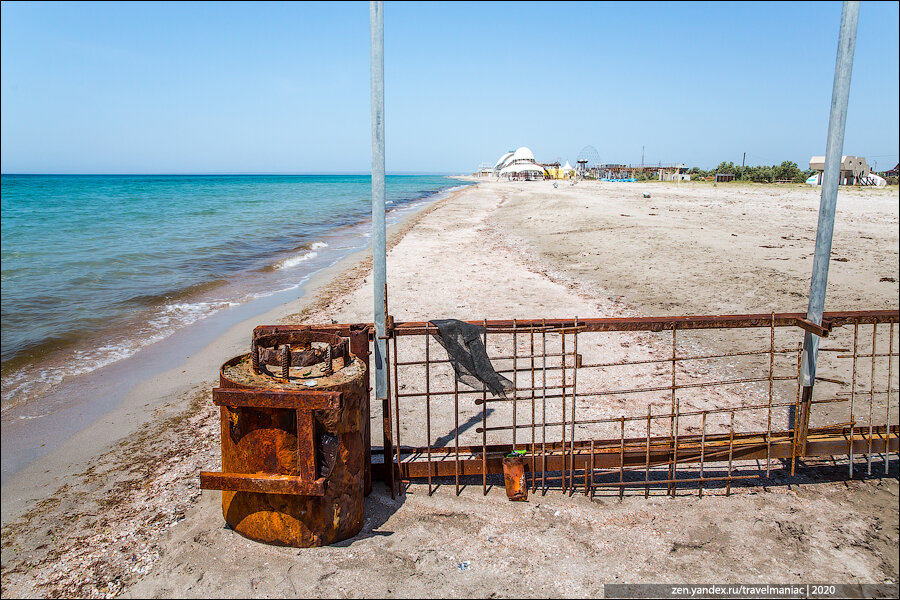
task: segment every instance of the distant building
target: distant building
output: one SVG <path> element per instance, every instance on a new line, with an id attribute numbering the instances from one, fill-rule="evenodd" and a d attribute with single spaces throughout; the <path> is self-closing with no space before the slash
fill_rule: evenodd
<path id="1" fill-rule="evenodd" d="M 691 175 L 686 173 L 672 172 L 663 171 L 661 170 L 658 175 L 660 181 L 691 181 Z"/>
<path id="2" fill-rule="evenodd" d="M 690 176 L 682 172 L 686 167 L 684 163 L 648 165 L 631 165 L 611 163 L 597 166 L 599 177 L 618 180 L 629 178 L 656 178 L 661 181 L 690 181 Z"/>
<path id="3" fill-rule="evenodd" d="M 573 178 L 575 171 L 567 160 L 565 166 L 560 166 L 559 162 L 546 164 L 542 164 L 546 171 L 550 179 L 558 179 Z"/>
<path id="4" fill-rule="evenodd" d="M 871 174 L 871 170 L 864 157 L 848 156 L 842 156 L 841 161 L 841 166 L 839 178 L 839 185 L 853 185 L 865 183 Z M 815 185 L 821 185 L 825 166 L 825 156 L 812 156 L 809 162 L 810 169 L 817 171 Z"/>
<path id="5" fill-rule="evenodd" d="M 899 163 L 892 169 L 884 172 L 883 175 L 889 177 L 897 177 L 900 173 L 900 163 Z"/>
<path id="6" fill-rule="evenodd" d="M 497 162 L 494 166 L 494 173 L 499 177 L 505 175 L 508 177 L 526 177 L 529 179 L 536 177 L 544 178 L 546 170 L 535 162 L 534 156 L 531 150 L 526 147 L 521 147 L 516 150 L 508 152 L 499 158 Z"/>
<path id="7" fill-rule="evenodd" d="M 715 174 L 715 182 L 732 182 L 735 178 L 734 174 L 720 173 Z"/>

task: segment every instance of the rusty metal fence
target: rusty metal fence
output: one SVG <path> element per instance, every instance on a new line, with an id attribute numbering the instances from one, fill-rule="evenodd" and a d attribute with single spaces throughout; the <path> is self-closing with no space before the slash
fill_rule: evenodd
<path id="1" fill-rule="evenodd" d="M 793 476 L 798 458 L 847 454 L 851 477 L 857 456 L 863 455 L 869 474 L 877 453 L 886 472 L 891 452 L 897 452 L 897 311 L 827 313 L 822 328 L 806 321 L 802 314 L 783 314 L 698 317 L 482 321 L 484 344 L 497 371 L 514 383 L 505 399 L 458 384 L 447 356 L 431 338 L 438 330 L 428 323 L 398 323 L 390 327 L 390 405 L 383 439 L 400 490 L 413 479 L 427 483 L 429 495 L 442 485 L 451 485 L 457 495 L 478 477 L 483 494 L 489 490 L 489 475 L 502 473 L 501 458 L 513 450 L 524 451 L 532 492 L 557 488 L 569 493 L 593 494 L 610 489 L 623 496 L 628 488 L 648 496 L 652 488 L 671 494 L 687 486 L 701 494 L 716 483 L 729 493 L 733 480 L 770 478 L 776 461 L 785 461 Z M 802 329 L 829 338 L 823 345 L 815 398 L 801 400 L 798 372 Z"/>
<path id="2" fill-rule="evenodd" d="M 446 351 L 433 339 L 438 327 L 426 322 L 387 323 L 388 397 L 372 409 L 371 432 L 367 432 L 373 478 L 385 480 L 392 494 L 402 493 L 412 481 L 426 484 L 429 495 L 443 487 L 457 494 L 474 487 L 486 494 L 502 472 L 502 458 L 512 451 L 524 452 L 528 483 L 533 493 L 557 489 L 569 494 L 675 494 L 686 489 L 701 495 L 714 488 L 728 495 L 734 482 L 795 474 L 798 461 L 813 457 L 846 457 L 849 477 L 860 467 L 870 474 L 890 469 L 892 453 L 898 453 L 898 311 L 847 311 L 825 313 L 822 327 L 807 321 L 801 313 L 645 318 L 490 320 L 470 322 L 483 327 L 483 343 L 496 371 L 514 383 L 504 399 L 458 383 Z M 804 330 L 823 336 L 814 396 L 803 394 L 799 382 L 800 344 Z M 370 324 L 310 326 L 351 338 L 351 351 L 367 363 L 374 330 Z"/>

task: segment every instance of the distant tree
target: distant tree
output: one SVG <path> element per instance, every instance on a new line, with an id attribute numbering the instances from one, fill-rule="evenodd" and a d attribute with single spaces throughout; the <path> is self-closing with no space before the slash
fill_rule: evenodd
<path id="1" fill-rule="evenodd" d="M 795 182 L 801 182 L 805 180 L 803 177 L 803 173 L 795 162 L 789 161 L 783 161 L 780 166 L 774 167 L 774 174 L 775 180 L 787 180 Z"/>
<path id="2" fill-rule="evenodd" d="M 692 177 L 692 179 L 697 179 L 707 177 L 712 173 L 712 171 L 701 169 L 697 167 L 693 167 L 687 171 Z"/>
<path id="3" fill-rule="evenodd" d="M 759 166 L 754 169 L 750 178 L 752 181 L 760 183 L 772 183 L 775 179 L 775 170 L 773 167 L 765 166 Z"/>
<path id="4" fill-rule="evenodd" d="M 740 168 L 735 166 L 733 162 L 730 161 L 726 163 L 724 161 L 717 166 L 715 173 L 724 173 L 739 174 Z"/>
<path id="5" fill-rule="evenodd" d="M 794 161 L 784 161 L 779 165 L 760 165 L 756 166 L 745 165 L 743 169 L 743 180 L 761 183 L 770 183 L 776 181 L 789 181 L 802 183 L 817 172 L 813 170 L 802 171 Z M 712 176 L 718 173 L 729 173 L 734 174 L 736 180 L 741 179 L 742 175 L 741 165 L 736 165 L 731 161 L 723 161 L 716 167 L 710 170 L 705 170 L 694 166 L 687 171 L 695 179 Z"/>

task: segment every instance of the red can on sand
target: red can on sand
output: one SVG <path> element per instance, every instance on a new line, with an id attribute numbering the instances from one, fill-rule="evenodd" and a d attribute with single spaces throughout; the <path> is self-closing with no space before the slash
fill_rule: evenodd
<path id="1" fill-rule="evenodd" d="M 507 496 L 510 501 L 527 501 L 527 487 L 525 477 L 525 470 L 524 460 L 522 456 L 508 456 L 503 459 L 504 480 Z"/>

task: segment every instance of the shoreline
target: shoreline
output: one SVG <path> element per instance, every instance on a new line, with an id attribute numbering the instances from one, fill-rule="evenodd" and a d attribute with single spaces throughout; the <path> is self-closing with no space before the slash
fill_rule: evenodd
<path id="1" fill-rule="evenodd" d="M 334 285 L 346 279 L 345 273 L 363 270 L 362 264 L 371 269 L 371 251 L 367 246 L 339 259 L 336 263 L 312 273 L 300 287 L 301 296 L 280 302 L 279 294 L 295 295 L 296 290 L 277 293 L 237 307 L 228 315 L 223 311 L 179 330 L 163 340 L 147 346 L 134 355 L 85 375 L 73 377 L 51 400 L 51 413 L 39 419 L 20 420 L 8 412 L 4 414 L 2 435 L 4 466 L 2 489 L 2 522 L 4 526 L 28 509 L 29 505 L 52 492 L 61 474 L 81 471 L 91 459 L 105 448 L 134 432 L 151 419 L 166 418 L 180 411 L 180 400 L 198 386 L 213 388 L 221 362 L 246 350 L 253 327 L 262 323 L 277 323 L 293 315 L 309 312 L 307 305 L 319 305 Z M 466 189 L 461 188 L 412 210 L 388 228 L 388 244 L 393 245 L 422 218 Z M 70 396 L 92 398 L 87 402 L 71 403 Z M 12 460 L 21 462 L 17 468 L 6 470 Z M 68 436 L 57 436 L 60 429 L 70 431 Z M 253 309 L 260 305 L 266 308 L 261 311 Z M 53 466 L 48 471 L 45 462 Z"/>
<path id="2" fill-rule="evenodd" d="M 119 299 L 104 319 L 92 321 L 85 316 L 67 312 L 46 314 L 46 318 L 61 325 L 56 329 L 38 328 L 43 336 L 20 348 L 14 343 L 35 337 L 23 327 L 4 329 L 5 354 L 2 371 L 2 413 L 4 418 L 11 414 L 34 416 L 26 407 L 53 392 L 68 379 L 93 372 L 126 359 L 182 329 L 231 309 L 275 295 L 296 290 L 314 273 L 365 246 L 369 229 L 367 213 L 355 206 L 352 210 L 312 222 L 299 236 L 295 228 L 286 231 L 283 238 L 268 236 L 261 243 L 271 252 L 252 254 L 242 268 L 235 270 L 239 260 L 212 254 L 198 257 L 214 270 L 216 262 L 228 265 L 211 279 L 172 282 L 172 287 L 140 291 L 132 310 Z M 439 181 L 397 182 L 398 188 L 388 206 L 387 219 L 389 224 L 400 220 L 458 188 L 460 183 L 444 176 Z M 337 185 L 357 185 L 351 182 Z M 443 186 L 435 192 L 432 187 Z"/>

